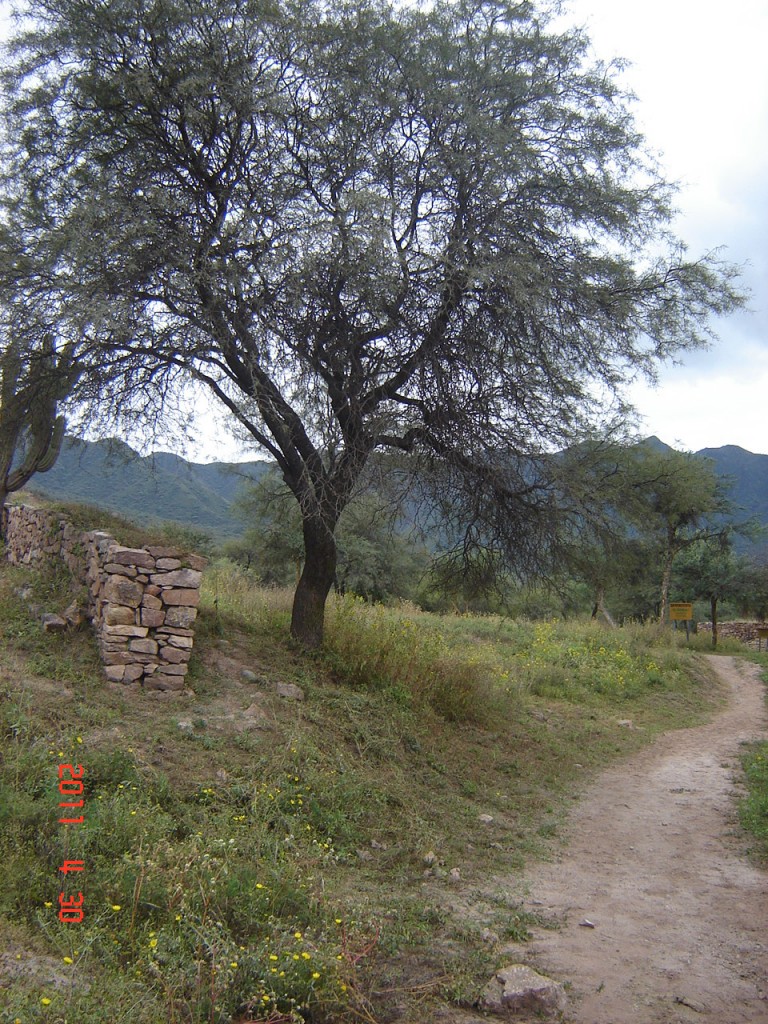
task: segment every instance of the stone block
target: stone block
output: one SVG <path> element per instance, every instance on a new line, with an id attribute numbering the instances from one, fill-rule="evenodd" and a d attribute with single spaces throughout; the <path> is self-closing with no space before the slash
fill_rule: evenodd
<path id="1" fill-rule="evenodd" d="M 182 636 L 170 634 L 166 636 L 168 644 L 176 648 L 191 650 L 193 646 L 193 636 Z"/>
<path id="2" fill-rule="evenodd" d="M 146 549 L 156 560 L 160 558 L 179 558 L 179 552 L 177 548 L 167 546 L 151 545 L 147 545 Z"/>
<path id="3" fill-rule="evenodd" d="M 159 655 L 165 662 L 177 664 L 187 663 L 192 651 L 186 651 L 175 647 L 168 646 L 160 648 Z"/>
<path id="4" fill-rule="evenodd" d="M 178 606 L 170 606 L 166 614 L 166 626 L 178 626 L 183 628 L 187 628 L 193 624 L 197 615 L 197 608 Z"/>
<path id="5" fill-rule="evenodd" d="M 113 682 L 122 682 L 125 674 L 125 665 L 119 665 L 109 665 L 105 666 L 105 672 L 107 679 Z"/>
<path id="6" fill-rule="evenodd" d="M 104 625 L 101 632 L 102 638 L 106 640 L 121 637 L 136 637 L 140 638 L 148 636 L 148 628 L 135 625 Z"/>
<path id="7" fill-rule="evenodd" d="M 163 602 L 159 596 L 145 592 L 142 601 L 142 606 L 151 609 L 159 609 L 163 607 Z"/>
<path id="8" fill-rule="evenodd" d="M 181 664 L 163 663 L 160 667 L 161 671 L 169 675 L 186 675 L 189 667 L 187 664 Z"/>
<path id="9" fill-rule="evenodd" d="M 127 653 L 128 649 L 128 642 L 127 638 L 123 638 L 121 642 L 107 643 L 102 640 L 99 641 L 99 650 L 102 655 L 109 653 Z"/>
<path id="10" fill-rule="evenodd" d="M 103 611 L 103 618 L 105 623 L 110 626 L 117 625 L 136 625 L 136 610 L 130 607 L 116 604 L 107 604 Z"/>
<path id="11" fill-rule="evenodd" d="M 200 593 L 198 589 L 171 589 L 162 591 L 162 600 L 166 605 L 196 607 L 199 605 L 200 597 Z"/>
<path id="12" fill-rule="evenodd" d="M 151 575 L 150 579 L 152 583 L 164 587 L 199 588 L 202 576 L 201 571 L 190 569 L 180 569 L 174 571 Z"/>
<path id="13" fill-rule="evenodd" d="M 48 633 L 57 632 L 64 632 L 67 628 L 67 621 L 59 615 L 52 613 L 45 613 L 42 617 L 42 627 L 44 631 Z"/>
<path id="14" fill-rule="evenodd" d="M 182 567 L 181 559 L 169 557 L 161 557 L 156 559 L 156 570 L 169 571 L 178 569 Z"/>
<path id="15" fill-rule="evenodd" d="M 145 690 L 168 691 L 173 691 L 178 692 L 183 691 L 186 682 L 182 676 L 171 676 L 159 671 L 149 677 L 145 678 L 144 684 Z"/>
<path id="16" fill-rule="evenodd" d="M 505 1016 L 528 1012 L 540 1015 L 560 1014 L 566 1008 L 566 996 L 562 985 L 538 973 L 525 965 L 515 964 L 500 970 L 488 984 L 480 1002 L 481 1008 L 492 1013 Z"/>
<path id="17" fill-rule="evenodd" d="M 111 562 L 104 565 L 104 572 L 114 575 L 120 575 L 132 578 L 137 577 L 137 571 L 134 567 Z"/>
<path id="18" fill-rule="evenodd" d="M 118 545 L 109 548 L 108 556 L 110 561 L 115 563 L 149 569 L 155 569 L 155 559 L 148 550 L 125 547 Z"/>
<path id="19" fill-rule="evenodd" d="M 144 676 L 144 666 L 136 664 L 138 665 L 126 665 L 123 680 L 126 684 L 129 683 L 134 682 L 140 679 Z"/>
<path id="20" fill-rule="evenodd" d="M 101 656 L 102 662 L 104 666 L 125 665 L 133 663 L 133 657 L 126 651 L 102 651 Z"/>
<path id="21" fill-rule="evenodd" d="M 104 587 L 104 598 L 107 602 L 133 607 L 138 607 L 144 595 L 144 586 L 123 576 L 109 575 Z"/>
<path id="22" fill-rule="evenodd" d="M 149 638 L 130 640 L 128 646 L 129 650 L 142 654 L 151 655 L 157 655 L 158 651 L 158 645 L 156 641 Z"/>
<path id="23" fill-rule="evenodd" d="M 140 613 L 140 620 L 142 625 L 152 628 L 164 625 L 166 615 L 165 611 L 147 608 L 141 608 Z"/>
<path id="24" fill-rule="evenodd" d="M 295 701 L 302 701 L 306 698 L 304 692 L 300 687 L 295 684 L 282 682 L 278 682 L 275 687 L 277 695 L 285 699 Z"/>

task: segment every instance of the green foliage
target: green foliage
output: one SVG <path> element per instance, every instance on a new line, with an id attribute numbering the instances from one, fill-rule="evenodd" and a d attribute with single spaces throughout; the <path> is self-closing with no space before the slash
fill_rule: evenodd
<path id="1" fill-rule="evenodd" d="M 352 500 L 342 514 L 336 531 L 337 559 L 335 586 L 338 591 L 351 593 L 372 601 L 413 597 L 428 564 L 429 556 L 423 545 L 415 541 L 382 497 L 371 491 Z M 247 527 L 241 538 L 226 545 L 225 553 L 255 573 L 266 585 L 282 587 L 296 583 L 303 567 L 305 555 L 301 513 L 295 498 L 275 472 L 268 472 L 236 502 L 235 508 Z"/>
<path id="2" fill-rule="evenodd" d="M 310 886 L 312 873 L 341 856 L 334 846 L 336 832 L 356 841 L 354 820 L 323 803 L 322 793 L 297 775 L 307 767 L 294 765 L 272 784 L 243 779 L 203 787 L 167 802 L 167 795 L 126 751 L 90 751 L 71 736 L 48 748 L 31 737 L 18 740 L 0 765 L 0 784 L 15 794 L 0 820 L 0 852 L 10 878 L 2 893 L 2 910 L 8 919 L 35 925 L 51 902 L 52 881 L 64 858 L 76 856 L 87 864 L 87 876 L 74 875 L 76 885 L 87 891 L 87 916 L 77 928 L 56 922 L 45 926 L 52 943 L 84 970 L 95 960 L 101 969 L 143 979 L 153 992 L 156 1006 L 165 1006 L 171 1020 L 224 1023 L 247 1007 L 258 1020 L 278 1011 L 299 1022 L 322 1005 L 324 1014 L 342 1002 L 353 954 L 366 940 L 358 927 L 315 899 Z M 57 764 L 65 760 L 86 765 L 86 824 L 65 829 L 56 824 L 55 784 Z M 53 1011 L 64 1005 L 64 998 L 50 990 Z"/>
<path id="3" fill-rule="evenodd" d="M 711 461 L 691 453 L 679 452 L 651 440 L 632 445 L 597 442 L 575 448 L 564 455 L 567 472 L 584 492 L 585 513 L 564 558 L 563 572 L 584 581 L 592 589 L 595 610 L 608 615 L 609 604 L 617 616 L 645 618 L 655 614 L 667 620 L 673 569 L 681 553 L 695 544 L 724 543 L 733 531 L 745 531 L 749 524 L 735 524 L 730 482 L 717 475 Z"/>
<path id="4" fill-rule="evenodd" d="M 762 742 L 753 746 L 743 759 L 744 772 L 749 793 L 740 803 L 740 818 L 743 827 L 755 837 L 755 851 L 761 860 L 768 861 L 768 742 Z"/>
<path id="5" fill-rule="evenodd" d="M 432 628 L 405 613 L 367 604 L 350 597 L 333 603 L 329 617 L 326 657 L 336 676 L 348 685 L 383 689 L 394 700 L 407 706 L 414 702 L 424 702 L 449 721 L 463 721 L 487 724 L 492 721 L 505 688 L 494 688 L 495 666 L 473 651 L 458 652 L 439 628 Z"/>
<path id="6" fill-rule="evenodd" d="M 762 621 L 768 618 L 768 565 L 764 562 L 759 564 L 752 564 L 747 573 L 739 604 L 742 613 L 753 615 Z"/>
<path id="7" fill-rule="evenodd" d="M 620 703 L 647 691 L 662 688 L 674 688 L 679 684 L 682 668 L 679 657 L 673 650 L 636 653 L 632 651 L 633 630 L 606 631 L 593 625 L 571 627 L 566 630 L 553 623 L 538 623 L 533 628 L 533 640 L 518 656 L 518 671 L 527 686 L 537 695 L 589 703 L 598 695 Z"/>

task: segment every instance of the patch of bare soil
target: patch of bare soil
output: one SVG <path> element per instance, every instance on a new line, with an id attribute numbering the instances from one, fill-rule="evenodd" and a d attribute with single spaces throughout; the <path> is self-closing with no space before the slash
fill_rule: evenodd
<path id="1" fill-rule="evenodd" d="M 734 658 L 711 657 L 711 664 L 728 693 L 728 704 L 709 725 L 666 734 L 647 750 L 601 776 L 575 808 L 569 822 L 566 847 L 559 861 L 532 867 L 526 878 L 526 904 L 561 923 L 558 930 L 540 930 L 526 947 L 510 947 L 509 953 L 569 987 L 570 1008 L 564 1018 L 573 1024 L 689 1024 L 693 1021 L 723 1024 L 768 1024 L 768 874 L 749 864 L 735 823 L 739 745 L 764 736 L 768 724 L 758 667 Z"/>

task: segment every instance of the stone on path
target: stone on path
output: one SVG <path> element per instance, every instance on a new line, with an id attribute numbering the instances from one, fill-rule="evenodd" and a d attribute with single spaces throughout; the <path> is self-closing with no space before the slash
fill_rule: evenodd
<path id="1" fill-rule="evenodd" d="M 44 631 L 48 633 L 55 632 L 64 632 L 67 628 L 67 623 L 65 619 L 60 616 L 53 613 L 45 613 L 42 617 L 42 627 Z"/>
<path id="2" fill-rule="evenodd" d="M 278 696 L 289 700 L 304 701 L 304 691 L 298 686 L 291 683 L 278 682 L 276 685 L 276 692 Z"/>
<path id="3" fill-rule="evenodd" d="M 486 987 L 480 1003 L 482 1009 L 498 1015 L 511 1016 L 519 1012 L 529 1011 L 535 1013 L 554 1014 L 565 1009 L 566 999 L 563 987 L 557 983 L 526 966 L 518 964 L 507 967 L 499 971 Z"/>

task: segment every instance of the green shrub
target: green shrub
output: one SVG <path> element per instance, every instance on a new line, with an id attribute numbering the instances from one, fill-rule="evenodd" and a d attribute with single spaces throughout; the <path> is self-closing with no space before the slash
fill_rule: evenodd
<path id="1" fill-rule="evenodd" d="M 740 816 L 743 827 L 756 838 L 756 853 L 763 860 L 768 860 L 768 741 L 754 746 L 742 760 L 749 794 L 740 804 Z"/>
<path id="2" fill-rule="evenodd" d="M 407 706 L 417 702 L 427 705 L 448 721 L 482 724 L 492 721 L 499 711 L 501 692 L 496 686 L 498 670 L 479 647 L 462 649 L 451 643 L 440 629 L 426 625 L 426 615 L 418 620 L 408 612 L 368 604 L 358 598 L 347 596 L 330 602 L 326 638 L 326 660 L 340 682 L 350 686 L 385 691 L 396 703 Z"/>

